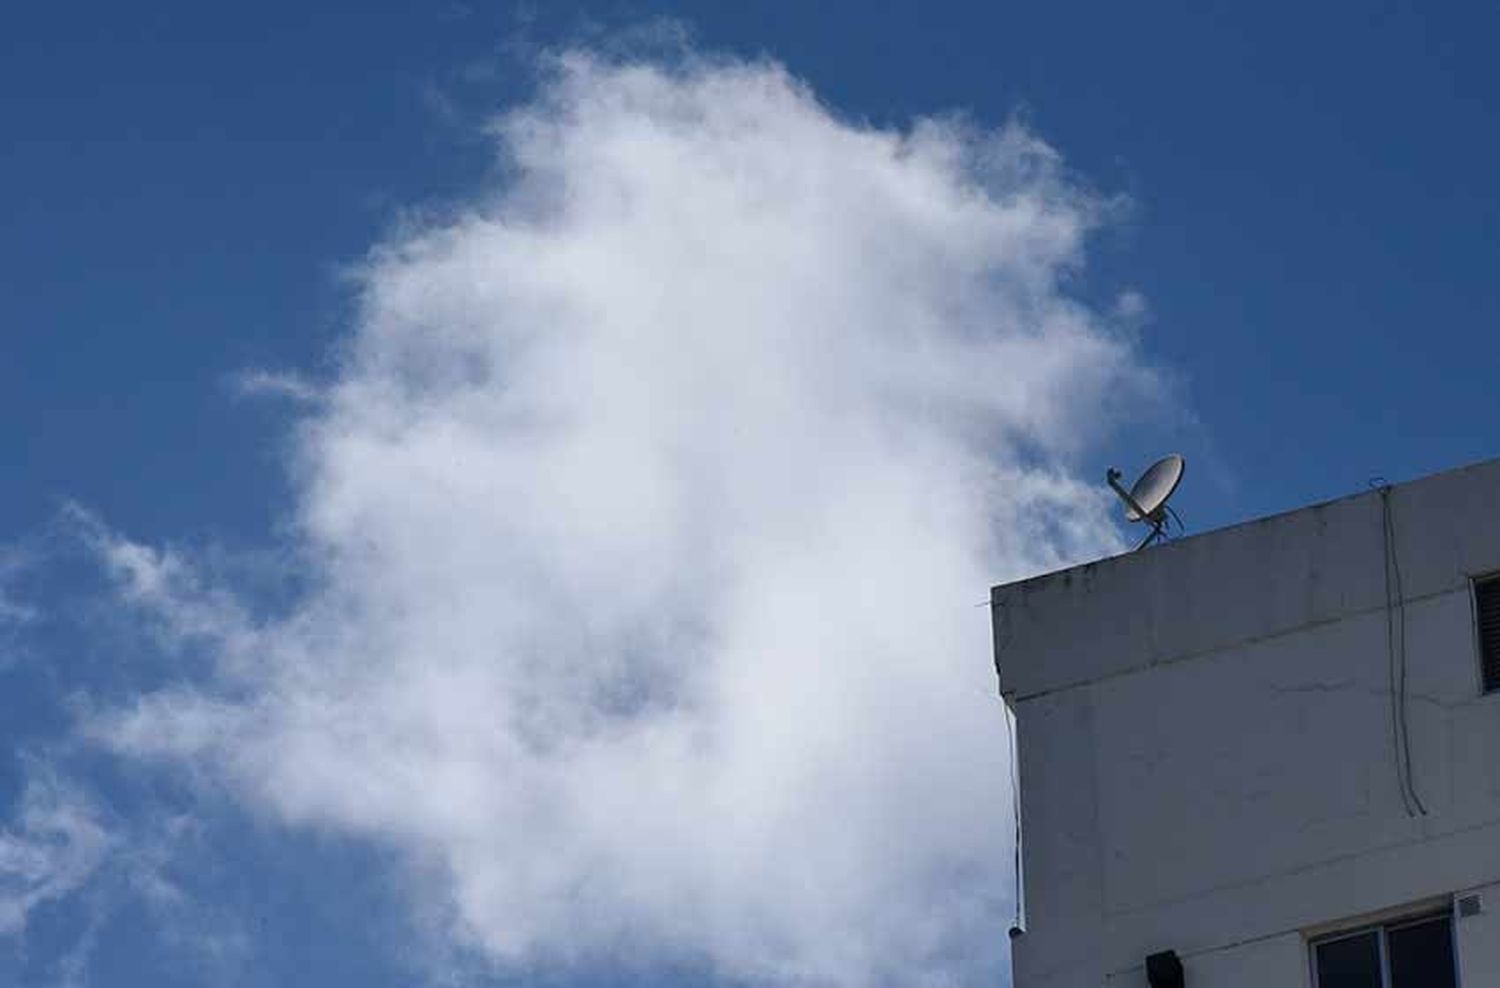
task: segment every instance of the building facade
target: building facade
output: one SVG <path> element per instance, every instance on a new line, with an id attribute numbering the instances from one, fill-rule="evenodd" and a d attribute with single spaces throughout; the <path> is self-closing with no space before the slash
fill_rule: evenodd
<path id="1" fill-rule="evenodd" d="M 1015 988 L 1180 985 L 1220 988 L 1489 988 L 1500 985 L 1500 579 L 1500 469 L 1498 460 L 994 588 L 991 601 L 1000 689 L 1017 722 L 1024 916 L 1012 941 Z"/>

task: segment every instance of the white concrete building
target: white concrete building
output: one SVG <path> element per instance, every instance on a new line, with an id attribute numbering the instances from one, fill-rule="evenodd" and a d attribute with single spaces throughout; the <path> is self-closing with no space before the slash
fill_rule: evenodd
<path id="1" fill-rule="evenodd" d="M 995 588 L 991 595 L 1001 692 L 1018 720 L 1025 931 L 1013 940 L 1015 988 L 1182 985 L 1196 988 L 1492 988 L 1500 985 L 1500 578 L 1500 465 L 1498 460 Z"/>

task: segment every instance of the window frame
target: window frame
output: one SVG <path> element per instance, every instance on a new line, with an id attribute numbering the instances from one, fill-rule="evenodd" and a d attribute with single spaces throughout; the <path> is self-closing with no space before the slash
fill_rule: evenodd
<path id="1" fill-rule="evenodd" d="M 1442 906 L 1408 913 L 1401 913 L 1324 933 L 1306 938 L 1310 988 L 1320 988 L 1317 949 L 1323 945 L 1375 933 L 1380 969 L 1380 988 L 1392 988 L 1388 940 L 1389 932 L 1438 920 L 1446 920 L 1454 968 L 1454 984 L 1459 985 L 1457 932 L 1454 911 L 1454 902 L 1450 900 Z"/>

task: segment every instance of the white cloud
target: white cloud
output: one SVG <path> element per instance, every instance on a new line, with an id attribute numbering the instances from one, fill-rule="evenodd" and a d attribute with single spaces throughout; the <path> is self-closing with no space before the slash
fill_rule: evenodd
<path id="1" fill-rule="evenodd" d="M 97 535 L 130 598 L 180 635 L 216 643 L 220 689 L 168 688 L 100 719 L 93 728 L 120 751 L 206 768 L 287 821 L 362 836 L 404 851 L 422 876 L 417 907 L 450 916 L 453 932 L 503 966 L 660 957 L 705 962 L 731 977 L 784 984 L 944 984 L 1000 977 L 1011 889 L 1006 745 L 981 601 L 990 583 L 1118 547 L 1104 497 L 1069 473 L 1070 458 L 1099 436 L 1114 409 L 1151 393 L 1153 377 L 1105 323 L 1063 290 L 1100 205 L 1064 179 L 1056 154 L 1028 133 L 928 119 L 899 134 L 841 121 L 776 65 L 718 61 L 664 67 L 571 55 L 560 60 L 538 98 L 495 124 L 506 178 L 463 212 L 402 231 L 371 255 L 341 374 L 300 429 L 296 530 L 317 586 L 288 618 L 262 624 L 193 577 L 186 560 Z"/>

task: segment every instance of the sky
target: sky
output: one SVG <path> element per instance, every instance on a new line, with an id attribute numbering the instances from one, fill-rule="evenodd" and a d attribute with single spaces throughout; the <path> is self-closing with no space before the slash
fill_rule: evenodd
<path id="1" fill-rule="evenodd" d="M 1497 455 L 1500 73 L 1489 51 L 1500 17 L 1489 5 L 726 4 L 605 3 L 533 5 L 31 5 L 0 30 L 0 230 L 0 732 L 0 984 L 1004 985 L 1013 901 L 1007 744 L 981 606 L 990 584 L 1118 551 L 1128 542 L 1102 476 L 1179 450 L 1189 465 L 1175 504 L 1192 533 Z"/>

